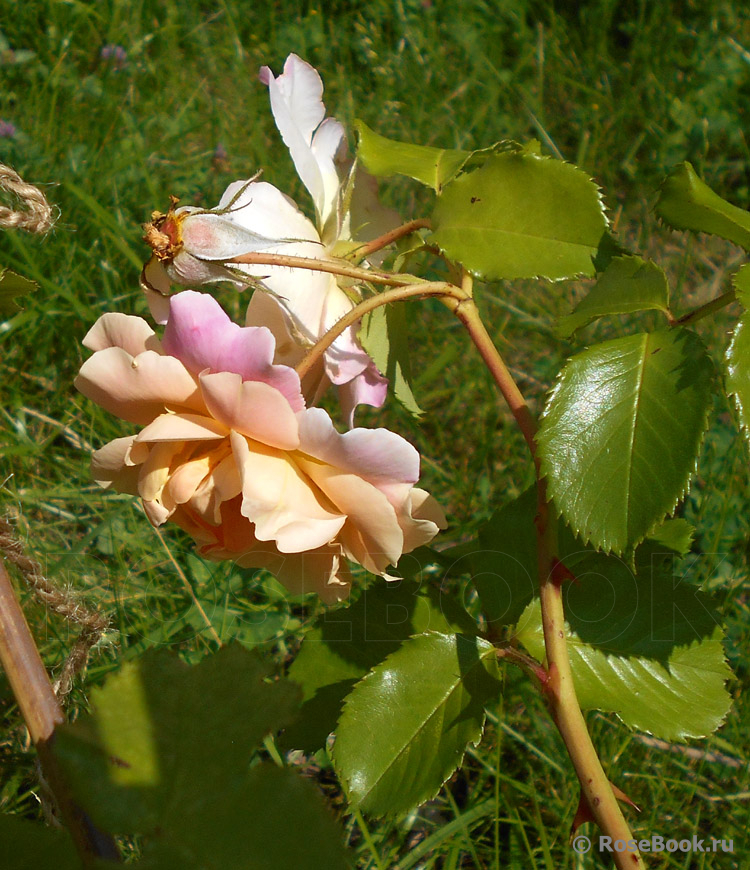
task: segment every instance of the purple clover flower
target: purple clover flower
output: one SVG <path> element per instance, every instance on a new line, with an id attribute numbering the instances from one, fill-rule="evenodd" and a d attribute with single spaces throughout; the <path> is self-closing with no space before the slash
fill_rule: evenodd
<path id="1" fill-rule="evenodd" d="M 110 64 L 115 70 L 120 70 L 126 67 L 128 62 L 127 53 L 122 46 L 114 44 L 105 44 L 100 51 L 100 59 L 105 62 Z"/>

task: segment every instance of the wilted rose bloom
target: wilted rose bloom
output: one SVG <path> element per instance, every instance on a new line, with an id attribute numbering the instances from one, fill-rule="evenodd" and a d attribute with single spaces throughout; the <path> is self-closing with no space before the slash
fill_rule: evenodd
<path id="1" fill-rule="evenodd" d="M 172 296 L 170 316 L 161 342 L 143 319 L 118 313 L 103 314 L 83 341 L 95 353 L 81 368 L 75 385 L 85 395 L 119 417 L 144 427 L 137 434 L 114 440 L 93 454 L 93 473 L 100 485 L 139 495 L 149 518 L 156 527 L 170 519 L 192 534 L 202 555 L 215 559 L 235 559 L 241 566 L 269 568 L 292 592 L 315 591 L 327 602 L 347 597 L 351 583 L 347 558 L 381 575 L 405 553 L 432 539 L 445 522 L 440 508 L 427 493 L 414 487 L 419 475 L 419 454 L 405 439 L 385 429 L 354 429 L 341 436 L 323 409 L 306 408 L 295 370 L 274 363 L 274 337 L 267 328 L 235 325 L 211 296 L 188 291 Z"/>
<path id="2" fill-rule="evenodd" d="M 276 78 L 266 66 L 261 71 L 261 80 L 268 85 L 274 118 L 299 175 L 315 204 L 316 223 L 305 216 L 291 199 L 267 182 L 250 180 L 231 183 L 215 209 L 207 210 L 187 206 L 169 210 L 147 226 L 146 238 L 156 253 L 144 271 L 143 280 L 154 316 L 164 323 L 170 284 L 196 285 L 227 280 L 242 288 L 252 285 L 265 288 L 287 322 L 286 331 L 293 338 L 285 358 L 277 355 L 277 362 L 294 365 L 321 336 L 353 307 L 357 289 L 340 287 L 335 275 L 317 271 L 231 262 L 245 254 L 259 252 L 323 259 L 353 248 L 350 231 L 355 230 L 360 243 L 377 236 L 399 223 L 398 215 L 379 206 L 369 177 L 349 189 L 349 178 L 338 159 L 346 150 L 343 126 L 335 119 L 325 117 L 322 80 L 315 69 L 295 55 L 288 56 L 283 74 Z M 355 325 L 335 340 L 324 356 L 324 376 L 339 388 L 339 397 L 350 426 L 355 405 L 363 403 L 379 407 L 385 401 L 387 383 L 357 340 Z"/>

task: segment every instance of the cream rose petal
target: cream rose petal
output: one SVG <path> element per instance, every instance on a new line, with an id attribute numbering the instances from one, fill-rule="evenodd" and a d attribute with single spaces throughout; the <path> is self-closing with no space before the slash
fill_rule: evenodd
<path id="1" fill-rule="evenodd" d="M 210 478 L 213 494 L 209 507 L 211 520 L 217 524 L 221 522 L 221 504 L 231 500 L 242 493 L 242 480 L 233 454 L 231 453 L 226 457 L 211 471 Z"/>
<path id="2" fill-rule="evenodd" d="M 204 409 L 197 382 L 177 359 L 150 351 L 146 351 L 134 357 L 120 347 L 109 347 L 97 352 L 83 364 L 74 383 L 78 390 L 111 413 L 127 421 L 143 425 L 148 424 L 168 407 L 179 407 L 199 411 Z"/>
<path id="3" fill-rule="evenodd" d="M 231 432 L 231 443 L 243 483 L 242 514 L 254 523 L 256 537 L 262 541 L 274 541 L 281 552 L 299 552 L 317 548 L 333 539 L 345 523 L 345 516 L 324 505 L 308 481 L 289 457 L 280 452 L 256 443 L 250 447 L 246 438 L 237 432 Z"/>
<path id="4" fill-rule="evenodd" d="M 331 545 L 309 552 L 297 554 L 283 554 L 268 558 L 268 563 L 264 566 L 273 571 L 278 580 L 293 594 L 299 595 L 314 592 L 326 603 L 330 604 L 345 600 L 349 595 L 352 583 L 352 577 L 340 547 L 336 545 Z M 245 561 L 241 558 L 237 562 L 242 566 Z"/>
<path id="5" fill-rule="evenodd" d="M 443 510 L 438 503 L 430 494 L 423 490 L 415 487 L 411 490 L 407 513 L 398 512 L 400 522 L 404 535 L 404 552 L 410 552 L 418 547 L 426 544 L 433 539 L 439 530 L 446 528 L 447 524 Z"/>
<path id="6" fill-rule="evenodd" d="M 217 420 L 207 416 L 184 414 L 162 414 L 146 427 L 136 436 L 135 441 L 139 443 L 170 441 L 210 441 L 228 437 L 230 429 Z"/>
<path id="7" fill-rule="evenodd" d="M 293 241 L 310 241 L 320 245 L 320 237 L 314 225 L 300 210 L 294 201 L 268 182 L 253 182 L 240 180 L 230 184 L 222 196 L 216 210 L 225 210 L 224 218 L 249 233 L 261 233 L 277 244 Z"/>
<path id="8" fill-rule="evenodd" d="M 103 314 L 91 328 L 82 341 L 83 345 L 94 352 L 111 347 L 120 347 L 132 356 L 136 356 L 144 351 L 149 350 L 161 354 L 162 350 L 160 341 L 149 325 L 141 318 L 117 312 Z"/>
<path id="9" fill-rule="evenodd" d="M 140 466 L 139 493 L 144 501 L 152 501 L 158 499 L 169 478 L 172 462 L 186 447 L 182 442 L 160 442 L 153 446 L 146 461 Z"/>
<path id="10" fill-rule="evenodd" d="M 384 493 L 371 484 L 354 474 L 349 474 L 325 464 L 304 459 L 299 462 L 302 469 L 341 512 L 347 515 L 347 521 L 340 537 L 350 551 L 353 558 L 369 570 L 380 573 L 390 564 L 395 564 L 403 553 L 404 535 L 398 520 L 396 511 Z"/>
<path id="11" fill-rule="evenodd" d="M 164 266 L 154 254 L 142 269 L 139 283 L 147 301 L 152 318 L 158 324 L 164 324 L 168 321 L 169 313 L 169 295 L 171 291 L 171 280 Z"/>
<path id="12" fill-rule="evenodd" d="M 228 427 L 265 444 L 284 450 L 294 450 L 299 444 L 297 419 L 288 402 L 279 391 L 264 383 L 248 381 L 243 382 L 239 375 L 228 372 L 200 375 L 200 383 L 204 399 L 211 415 Z"/>
<path id="13" fill-rule="evenodd" d="M 180 464 L 170 475 L 167 485 L 171 499 L 177 505 L 183 504 L 189 501 L 195 493 L 200 484 L 208 477 L 211 469 L 211 455 L 204 454 Z"/>
<path id="14" fill-rule="evenodd" d="M 269 67 L 263 67 L 260 72 L 261 81 L 268 86 L 272 111 L 278 129 L 289 151 L 300 178 L 312 197 L 322 225 L 326 223 L 336 208 L 340 183 L 334 162 L 334 158 L 344 139 L 344 130 L 338 121 L 329 118 L 324 123 L 325 107 L 322 101 L 323 84 L 317 70 L 294 54 L 290 54 L 285 62 L 283 74 L 275 79 Z"/>
<path id="15" fill-rule="evenodd" d="M 247 308 L 245 320 L 246 326 L 264 326 L 270 330 L 275 340 L 275 362 L 292 367 L 296 366 L 305 355 L 307 348 L 296 341 L 292 332 L 289 315 L 274 296 L 269 293 L 259 289 L 253 293 Z"/>
<path id="16" fill-rule="evenodd" d="M 113 440 L 94 452 L 92 456 L 91 466 L 92 476 L 97 483 L 104 488 L 114 485 L 117 491 L 129 493 L 134 495 L 138 493 L 138 477 L 141 471 L 138 467 L 131 465 L 127 462 L 135 436 L 129 436 Z"/>

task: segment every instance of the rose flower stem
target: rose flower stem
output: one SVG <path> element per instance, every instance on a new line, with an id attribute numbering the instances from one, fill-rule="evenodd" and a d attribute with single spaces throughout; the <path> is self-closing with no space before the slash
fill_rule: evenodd
<path id="1" fill-rule="evenodd" d="M 388 290 L 366 299 L 354 307 L 321 337 L 296 367 L 300 380 L 309 372 L 339 335 L 369 312 L 385 304 L 412 298 L 435 296 L 445 299 L 451 308 L 455 308 L 461 301 L 467 298 L 463 290 L 457 286 L 444 282 L 427 282 L 417 284 L 411 283 Z"/>
<path id="2" fill-rule="evenodd" d="M 427 218 L 419 218 L 406 223 L 384 234 L 379 237 L 361 245 L 352 252 L 352 256 L 359 260 L 364 259 L 371 254 L 381 250 L 388 246 L 420 229 L 431 229 L 431 221 Z"/>
<path id="3" fill-rule="evenodd" d="M 576 695 L 567 647 L 561 584 L 555 576 L 554 568 L 557 563 L 557 526 L 555 518 L 550 516 L 545 480 L 541 477 L 535 442 L 536 422 L 525 400 L 486 329 L 473 300 L 469 298 L 460 302 L 454 312 L 464 325 L 498 386 L 523 434 L 535 463 L 537 484 L 537 543 L 541 609 L 547 664 L 547 682 L 544 688 L 544 694 L 556 725 L 564 741 L 589 808 L 600 829 L 614 840 L 629 841 L 634 839 L 618 803 L 591 739 Z M 615 852 L 614 861 L 619 870 L 633 869 L 643 866 L 638 852 Z"/>
<path id="4" fill-rule="evenodd" d="M 331 258 L 320 259 L 290 255 L 261 252 L 252 252 L 232 258 L 227 263 L 275 266 L 277 267 L 298 268 L 328 273 L 372 283 L 380 283 L 386 285 L 398 287 L 414 284 L 415 280 L 414 276 L 391 274 L 355 266 L 345 261 Z"/>
<path id="5" fill-rule="evenodd" d="M 121 858 L 111 837 L 97 830 L 88 817 L 74 802 L 58 766 L 53 749 L 54 731 L 65 719 L 15 593 L 5 566 L 0 559 L 0 660 L 38 754 L 44 776 L 51 790 L 62 817 L 85 867 L 90 866 L 95 856 L 117 861 Z"/>

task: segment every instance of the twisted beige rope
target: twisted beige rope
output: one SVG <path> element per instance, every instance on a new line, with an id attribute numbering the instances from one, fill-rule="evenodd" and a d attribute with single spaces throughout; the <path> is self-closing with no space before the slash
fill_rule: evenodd
<path id="1" fill-rule="evenodd" d="M 47 232 L 53 225 L 53 210 L 42 192 L 36 187 L 23 181 L 19 175 L 11 168 L 0 163 L 0 189 L 17 197 L 25 207 L 24 212 L 0 205 L 0 228 L 20 228 L 32 233 L 42 234 Z"/>
<path id="2" fill-rule="evenodd" d="M 25 554 L 23 546 L 9 517 L 0 515 L 0 553 L 16 566 L 39 600 L 68 621 L 81 626 L 81 631 L 70 652 L 54 685 L 56 695 L 61 698 L 70 692 L 75 677 L 86 665 L 91 651 L 107 629 L 109 621 L 103 614 L 90 611 L 80 603 L 73 592 L 58 587 L 43 574 L 40 563 Z"/>

